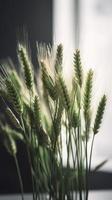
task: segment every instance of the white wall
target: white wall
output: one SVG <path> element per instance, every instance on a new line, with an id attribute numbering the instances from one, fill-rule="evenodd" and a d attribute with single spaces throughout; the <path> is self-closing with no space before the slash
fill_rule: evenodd
<path id="1" fill-rule="evenodd" d="M 102 168 L 105 170 L 112 170 L 112 11 L 112 0 L 80 0 L 80 34 L 79 47 L 81 51 L 82 59 L 84 66 L 86 70 L 90 67 L 94 69 L 95 73 L 94 78 L 95 85 L 94 87 L 95 91 L 93 95 L 93 103 L 96 108 L 96 106 L 100 97 L 104 92 L 108 96 L 108 100 L 105 114 L 102 127 L 99 134 L 96 136 L 94 148 L 93 159 L 93 166 L 97 164 L 101 161 L 105 159 L 109 159 L 108 163 Z M 57 45 L 60 42 L 64 44 L 65 52 L 65 58 L 64 62 L 66 63 L 66 70 L 68 74 L 71 74 L 72 62 L 73 51 L 75 47 L 75 38 L 74 15 L 75 17 L 74 11 L 73 0 L 54 0 L 54 41 Z M 69 81 L 70 75 L 69 75 L 68 79 Z M 92 111 L 95 112 L 95 110 Z"/>
<path id="2" fill-rule="evenodd" d="M 71 69 L 72 61 L 72 55 L 75 47 L 75 43 L 74 26 L 74 18 L 71 16 L 73 16 L 74 8 L 74 0 L 54 0 L 54 7 L 53 11 L 54 15 L 53 20 L 53 38 L 54 44 L 58 44 L 62 43 L 64 46 L 64 71 L 66 76 L 67 74 L 67 78 L 69 81 L 72 71 L 72 67 Z"/>
<path id="3" fill-rule="evenodd" d="M 109 162 L 105 165 L 104 169 L 111 170 L 112 172 L 112 11 L 112 1 L 108 0 L 84 0 L 86 1 L 82 1 L 81 14 L 81 28 L 80 47 L 82 54 L 84 63 L 86 68 L 90 67 L 94 68 L 95 72 L 95 93 L 92 99 L 96 102 L 93 104 L 96 104 L 98 99 L 105 92 L 108 98 L 108 99 L 106 111 L 103 122 L 102 128 L 100 129 L 100 133 L 96 136 L 93 156 L 94 164 L 97 163 L 102 160 L 108 158 Z"/>

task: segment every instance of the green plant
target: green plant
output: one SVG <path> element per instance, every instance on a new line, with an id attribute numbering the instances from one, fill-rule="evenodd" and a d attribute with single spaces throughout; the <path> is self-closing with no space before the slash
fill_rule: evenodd
<path id="1" fill-rule="evenodd" d="M 91 169 L 91 164 L 93 145 L 94 139 L 99 130 L 106 104 L 106 96 L 104 95 L 99 103 L 94 122 L 94 124 L 91 123 L 92 119 L 91 111 L 92 113 L 91 103 L 93 79 L 93 71 L 90 69 L 85 79 L 81 62 L 80 51 L 76 50 L 74 57 L 74 73 L 72 79 L 72 89 L 70 90 L 66 84 L 63 74 L 63 47 L 61 44 L 57 46 L 57 49 L 55 57 L 51 47 L 44 44 L 37 44 L 37 50 L 39 69 L 38 74 L 35 74 L 35 72 L 28 49 L 21 43 L 18 44 L 17 51 L 20 66 L 17 72 L 15 67 L 12 67 L 12 62 L 3 63 L 0 68 L 0 98 L 1 104 L 4 110 L 1 115 L 0 129 L 1 139 L 8 152 L 14 157 L 15 163 L 16 165 L 21 188 L 22 200 L 24 200 L 22 177 L 21 176 L 16 155 L 17 153 L 17 140 L 21 140 L 26 147 L 28 156 L 32 179 L 32 188 L 33 200 L 40 199 L 42 192 L 47 193 L 50 199 L 60 200 L 69 199 L 77 199 L 79 195 L 80 200 L 84 199 L 88 200 L 88 175 Z M 88 152 L 88 142 L 92 137 L 91 150 Z M 96 168 L 96 169 L 103 165 L 106 162 L 104 162 Z M 76 191 L 74 197 L 74 190 Z M 66 155 L 64 159 L 64 154 Z"/>

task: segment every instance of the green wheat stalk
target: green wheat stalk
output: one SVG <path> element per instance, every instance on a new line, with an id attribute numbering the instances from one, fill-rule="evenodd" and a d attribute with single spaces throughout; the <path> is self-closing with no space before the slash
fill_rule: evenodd
<path id="1" fill-rule="evenodd" d="M 91 105 L 93 81 L 93 72 L 90 68 L 85 79 L 83 72 L 80 54 L 80 50 L 76 50 L 73 60 L 74 62 L 74 73 L 72 81 L 72 89 L 70 90 L 63 76 L 63 48 L 62 44 L 58 44 L 55 54 L 53 54 L 53 50 L 50 46 L 44 45 L 38 45 L 38 58 L 40 70 L 39 79 L 43 88 L 42 94 L 39 89 L 40 85 L 36 85 L 37 83 L 34 79 L 34 71 L 29 54 L 26 47 L 22 44 L 19 43 L 17 51 L 20 65 L 20 77 L 15 70 L 0 68 L 0 107 L 3 104 L 4 109 L 0 116 L 0 136 L 3 140 L 3 144 L 12 157 L 14 157 L 21 188 L 22 200 L 24 199 L 23 192 L 23 187 L 22 180 L 18 163 L 16 156 L 17 152 L 17 145 L 16 141 L 21 140 L 26 147 L 28 155 L 31 177 L 32 178 L 33 200 L 41 199 L 41 192 L 46 191 L 49 195 L 49 199 L 69 199 L 73 200 L 73 188 L 75 181 L 77 186 L 76 199 L 79 192 L 79 199 L 88 200 L 88 172 L 90 171 L 94 138 L 99 131 L 101 124 L 106 104 L 106 96 L 104 95 L 99 103 L 94 123 L 92 125 L 91 114 L 92 110 Z M 91 147 L 89 161 L 88 158 L 88 141 L 91 135 L 91 126 L 93 126 L 93 137 Z M 64 171 L 63 154 L 63 149 L 66 154 L 66 168 Z M 65 151 L 63 148 L 63 135 L 65 135 L 65 140 L 66 146 Z M 54 69 L 51 74 L 50 72 L 51 62 Z M 71 158 L 73 163 L 73 169 L 71 170 L 70 162 Z M 83 78 L 86 80 L 84 85 Z M 86 195 L 83 195 L 83 189 Z M 24 76 L 21 76 L 22 72 Z M 44 110 L 45 106 L 47 109 Z"/>

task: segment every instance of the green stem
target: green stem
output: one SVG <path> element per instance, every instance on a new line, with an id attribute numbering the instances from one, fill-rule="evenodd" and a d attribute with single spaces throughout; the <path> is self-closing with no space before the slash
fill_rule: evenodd
<path id="1" fill-rule="evenodd" d="M 85 198 L 86 200 L 88 200 L 88 193 L 89 193 L 89 190 L 88 190 L 88 174 L 90 171 L 91 170 L 91 161 L 92 161 L 93 144 L 94 144 L 94 138 L 95 136 L 93 134 L 92 143 L 91 143 L 90 158 L 89 158 L 89 166 L 88 169 L 86 168 L 86 197 Z M 87 147 L 86 147 L 86 161 L 88 159 L 88 156 L 87 156 Z M 87 166 L 87 163 L 86 163 L 86 166 Z M 88 146 L 86 145 L 86 146 Z"/>
<path id="2" fill-rule="evenodd" d="M 86 164 L 86 190 L 85 199 L 88 200 L 88 172 L 89 172 L 88 168 L 89 170 L 88 165 L 88 136 L 89 134 L 88 123 L 85 117 L 85 122 L 86 136 L 86 141 L 84 142 L 86 142 L 85 146 L 85 150 Z"/>
<path id="3" fill-rule="evenodd" d="M 32 169 L 33 171 L 32 166 L 30 153 L 28 148 L 27 146 L 27 150 L 29 163 L 31 175 L 32 183 L 33 196 L 33 200 L 36 200 L 35 194 L 35 190 L 34 181 L 33 174 Z"/>
<path id="4" fill-rule="evenodd" d="M 80 164 L 80 130 L 78 126 L 78 138 L 77 143 L 78 141 L 77 150 L 78 154 L 77 152 L 77 157 L 78 171 L 78 178 L 79 188 L 79 192 L 80 200 L 82 200 L 82 187 L 81 178 L 82 178 L 80 174 L 81 167 Z"/>
<path id="5" fill-rule="evenodd" d="M 32 182 L 33 196 L 33 200 L 37 200 L 35 199 L 34 190 L 34 181 L 32 173 L 32 166 L 30 154 L 29 149 L 29 140 L 27 136 L 24 123 L 23 116 L 21 116 L 21 121 L 24 133 L 24 134 L 26 141 L 26 146 L 28 157 L 29 164 L 31 175 Z"/>
<path id="6" fill-rule="evenodd" d="M 21 175 L 19 166 L 18 161 L 16 155 L 14 155 L 14 158 L 16 166 L 18 176 L 20 185 L 21 192 L 21 196 L 22 200 L 24 200 L 24 198 L 23 185 Z"/>
<path id="7" fill-rule="evenodd" d="M 91 169 L 91 165 L 92 157 L 93 147 L 95 135 L 93 133 L 93 137 L 92 140 L 90 153 L 89 166 L 89 173 Z"/>
<path id="8" fill-rule="evenodd" d="M 88 199 L 88 158 L 87 145 L 87 138 L 86 140 L 86 200 Z"/>
<path id="9" fill-rule="evenodd" d="M 75 170 L 76 162 L 76 156 L 74 157 L 73 147 L 72 142 L 71 140 L 71 150 L 72 156 L 74 167 Z M 72 132 L 72 134 L 73 134 L 73 133 Z"/>
<path id="10" fill-rule="evenodd" d="M 76 129 L 74 129 L 73 140 L 74 138 L 75 150 L 76 150 L 75 155 L 75 164 L 77 161 L 77 155 L 78 157 L 77 152 L 77 147 L 76 134 Z M 77 177 L 76 179 L 76 192 L 77 194 L 78 182 Z M 75 134 L 75 135 L 74 136 L 74 134 Z M 75 168 L 74 167 L 74 169 L 75 169 Z M 76 196 L 77 196 L 77 195 L 76 194 Z M 77 200 L 77 199 L 76 198 L 76 200 Z"/>
<path id="11" fill-rule="evenodd" d="M 76 144 L 77 158 L 78 172 L 78 178 L 79 192 L 80 200 L 82 200 L 82 171 L 81 172 L 80 174 L 80 170 L 82 170 L 82 161 L 81 158 L 82 160 L 82 151 L 81 153 L 82 149 L 81 132 L 81 109 L 79 105 L 78 118 L 80 122 L 80 126 L 78 126 L 77 131 L 76 139 L 77 138 Z M 80 101 L 81 103 L 81 98 Z"/>

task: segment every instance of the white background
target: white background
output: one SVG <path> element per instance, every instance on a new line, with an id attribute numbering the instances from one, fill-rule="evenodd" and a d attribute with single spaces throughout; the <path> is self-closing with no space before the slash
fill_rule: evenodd
<path id="1" fill-rule="evenodd" d="M 93 155 L 93 159 L 92 166 L 94 166 L 103 160 L 108 159 L 108 163 L 103 167 L 103 170 L 107 170 L 112 171 L 112 0 L 80 0 L 80 22 L 79 27 L 80 25 L 79 32 L 79 46 L 85 71 L 90 68 L 94 68 L 94 84 L 93 103 L 94 107 L 92 111 L 95 113 L 98 102 L 101 96 L 105 93 L 108 98 L 106 110 L 102 126 L 100 130 L 100 133 L 96 136 L 95 141 Z M 65 53 L 64 61 L 65 73 L 69 83 L 70 79 L 71 81 L 70 77 L 72 72 L 72 62 L 73 52 L 75 48 L 75 26 L 74 28 L 75 22 L 74 13 L 75 9 L 74 4 L 75 1 L 71 0 L 54 0 L 54 23 L 53 21 L 54 28 L 54 43 L 58 44 L 61 42 L 64 46 L 64 55 Z"/>

